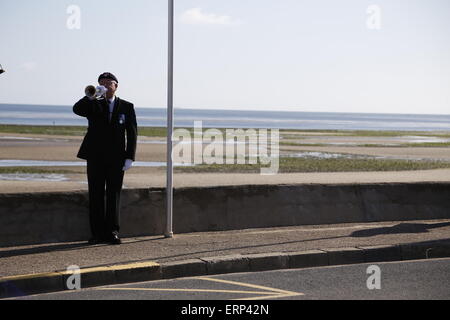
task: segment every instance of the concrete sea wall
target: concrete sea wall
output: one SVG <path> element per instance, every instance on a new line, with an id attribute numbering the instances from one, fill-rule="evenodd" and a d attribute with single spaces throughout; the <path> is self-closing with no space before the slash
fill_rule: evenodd
<path id="1" fill-rule="evenodd" d="M 438 219 L 450 219 L 450 183 L 388 183 L 384 184 L 341 184 L 251 185 L 179 188 L 174 190 L 174 234 L 178 233 L 286 226 L 385 221 Z M 19 245 L 87 240 L 90 236 L 87 192 L 63 192 L 59 193 L 0 194 L 0 247 Z M 124 189 L 122 195 L 121 230 L 122 237 L 164 234 L 165 224 L 165 189 L 154 188 L 150 189 Z"/>

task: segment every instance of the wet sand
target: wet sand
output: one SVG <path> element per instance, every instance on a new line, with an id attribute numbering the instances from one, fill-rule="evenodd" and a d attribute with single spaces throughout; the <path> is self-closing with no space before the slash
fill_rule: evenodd
<path id="1" fill-rule="evenodd" d="M 342 183 L 425 182 L 450 182 L 450 169 L 386 172 L 349 172 L 327 173 L 286 173 L 266 176 L 255 173 L 174 173 L 174 187 L 252 184 Z M 31 160 L 46 160 L 77 161 L 76 154 L 83 137 L 33 135 L 0 133 L 0 159 Z M 332 144 L 328 146 L 288 146 L 280 145 L 280 154 L 308 151 L 339 153 L 413 159 L 450 160 L 450 148 L 446 147 L 366 147 Z M 74 173 L 64 174 L 66 181 L 22 181 L 0 180 L 0 193 L 47 192 L 82 190 L 87 190 L 87 181 L 84 167 L 65 167 L 60 169 L 72 171 Z M 134 167 L 125 174 L 124 183 L 125 188 L 165 187 L 166 182 L 165 167 L 151 168 Z M 166 154 L 165 137 L 157 138 L 139 137 L 136 160 L 162 162 L 166 161 Z M 339 136 L 339 143 L 368 143 L 373 143 L 373 137 L 343 137 Z M 336 135 L 329 136 L 318 133 L 314 137 L 314 143 L 336 142 Z M 390 143 L 399 141 L 398 137 L 385 137 L 377 139 L 377 143 Z"/>
<path id="2" fill-rule="evenodd" d="M 323 152 L 338 153 L 384 157 L 400 159 L 404 159 L 419 160 L 423 159 L 434 160 L 450 160 L 450 148 L 446 147 L 360 147 L 338 146 L 328 146 L 324 147 L 312 146 L 285 146 L 282 150 L 286 153 L 292 153 L 304 151 L 312 151 Z"/>

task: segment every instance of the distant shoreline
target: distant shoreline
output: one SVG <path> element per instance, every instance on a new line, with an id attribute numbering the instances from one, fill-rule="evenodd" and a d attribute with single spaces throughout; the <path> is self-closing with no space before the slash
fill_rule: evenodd
<path id="1" fill-rule="evenodd" d="M 176 127 L 190 128 L 194 126 L 194 122 L 201 121 L 204 128 L 256 128 L 303 130 L 367 130 L 390 131 L 450 131 L 450 115 L 387 114 L 375 113 L 365 113 L 285 111 L 228 110 L 175 108 L 174 123 Z M 16 105 L 0 104 L 0 124 L 35 125 L 81 126 L 87 124 L 87 119 L 74 115 L 71 106 Z M 136 114 L 139 127 L 165 127 L 167 123 L 167 114 L 165 108 L 142 108 L 136 107 Z"/>

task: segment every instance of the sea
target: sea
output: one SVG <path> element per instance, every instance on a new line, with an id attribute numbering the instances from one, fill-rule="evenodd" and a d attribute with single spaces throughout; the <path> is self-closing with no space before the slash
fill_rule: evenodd
<path id="1" fill-rule="evenodd" d="M 237 110 L 198 109 L 174 108 L 174 126 L 182 128 L 194 128 L 194 121 L 202 121 L 203 128 L 252 128 L 312 130 L 372 130 L 417 131 L 450 131 L 450 115 L 402 114 L 360 113 L 316 112 L 286 111 L 259 111 Z M 0 124 L 33 125 L 56 125 L 83 126 L 87 125 L 87 120 L 74 114 L 71 106 L 36 105 L 14 104 L 0 104 Z M 165 127 L 167 123 L 167 112 L 165 108 L 143 108 L 137 107 L 136 111 L 138 126 L 143 127 Z"/>

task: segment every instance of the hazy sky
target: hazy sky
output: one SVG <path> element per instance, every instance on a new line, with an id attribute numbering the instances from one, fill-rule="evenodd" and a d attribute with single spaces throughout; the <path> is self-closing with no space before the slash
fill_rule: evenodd
<path id="1" fill-rule="evenodd" d="M 450 0 L 176 0 L 175 51 L 175 107 L 274 110 L 353 112 L 432 113 L 450 114 Z M 99 74 L 105 71 L 112 71 L 119 79 L 118 96 L 133 102 L 140 107 L 162 107 L 166 106 L 167 32 L 167 0 L 132 0 L 128 1 L 102 0 L 0 0 L 0 63 L 8 71 L 0 76 L 0 103 L 53 104 L 71 105 L 83 96 L 84 86 L 95 83 Z M 80 8 L 80 15 L 70 9 L 72 4 Z"/>

